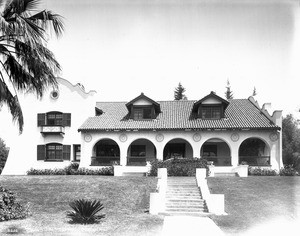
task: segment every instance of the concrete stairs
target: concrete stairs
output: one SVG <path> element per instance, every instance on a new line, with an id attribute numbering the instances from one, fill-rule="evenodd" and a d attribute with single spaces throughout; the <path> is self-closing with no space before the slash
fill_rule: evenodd
<path id="1" fill-rule="evenodd" d="M 234 172 L 215 172 L 214 175 L 214 177 L 239 177 L 238 173 Z"/>
<path id="2" fill-rule="evenodd" d="M 205 216 L 209 215 L 205 200 L 202 198 L 200 189 L 197 185 L 196 178 L 194 177 L 168 177 L 167 184 L 166 198 L 165 205 L 165 210 L 164 215 L 177 215 L 200 216 Z"/>

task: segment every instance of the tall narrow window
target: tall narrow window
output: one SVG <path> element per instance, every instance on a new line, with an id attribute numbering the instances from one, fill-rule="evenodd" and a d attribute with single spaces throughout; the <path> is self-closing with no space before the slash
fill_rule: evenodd
<path id="1" fill-rule="evenodd" d="M 73 145 L 74 149 L 74 153 L 73 151 L 74 155 L 74 161 L 80 161 L 81 153 L 81 146 L 79 145 Z"/>

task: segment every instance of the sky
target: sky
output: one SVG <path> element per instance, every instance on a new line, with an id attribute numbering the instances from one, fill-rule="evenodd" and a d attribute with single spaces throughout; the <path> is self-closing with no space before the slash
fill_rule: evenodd
<path id="1" fill-rule="evenodd" d="M 65 35 L 58 40 L 51 38 L 49 44 L 50 49 L 54 52 L 63 69 L 60 76 L 74 83 L 82 83 L 87 90 L 92 89 L 97 90 L 97 101 L 129 101 L 143 92 L 156 101 L 174 99 L 174 88 L 181 82 L 186 89 L 187 99 L 198 100 L 212 91 L 224 97 L 226 83 L 228 79 L 235 98 L 248 98 L 256 87 L 258 103 L 272 102 L 274 109 L 285 110 L 286 113 L 300 108 L 299 90 L 300 66 L 300 0 L 292 0 L 160 0 L 89 0 L 85 1 L 69 0 L 43 0 L 42 8 L 51 9 L 65 18 Z"/>
<path id="2" fill-rule="evenodd" d="M 298 114 L 296 110 L 300 108 L 299 90 L 300 66 L 300 0 L 87 0 L 83 1 L 73 0 L 42 0 L 39 10 L 47 9 L 64 16 L 65 34 L 59 39 L 49 36 L 48 46 L 54 53 L 62 68 L 61 76 L 74 84 L 79 83 L 83 84 L 87 90 L 97 90 L 97 101 L 130 101 L 142 92 L 155 101 L 174 100 L 174 90 L 180 81 L 186 89 L 185 95 L 192 100 L 199 100 L 214 90 L 219 96 L 224 97 L 227 81 L 229 79 L 234 98 L 248 98 L 256 87 L 257 94 L 256 98 L 260 105 L 271 102 L 273 109 L 283 110 L 285 115 L 291 112 Z"/>

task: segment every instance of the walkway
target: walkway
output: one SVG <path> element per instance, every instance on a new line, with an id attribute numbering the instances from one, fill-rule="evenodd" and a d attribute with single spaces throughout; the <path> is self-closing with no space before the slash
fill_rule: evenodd
<path id="1" fill-rule="evenodd" d="M 208 235 L 219 236 L 223 236 L 225 235 L 221 230 L 210 218 L 206 217 L 183 216 L 165 216 L 164 221 L 162 232 L 161 236 L 180 236 L 184 235 L 189 236 L 194 236 L 205 235 L 206 232 L 207 234 Z"/>
<path id="2" fill-rule="evenodd" d="M 198 235 L 202 235 L 205 233 L 216 236 L 224 234 L 220 229 L 211 219 L 205 216 L 211 215 L 207 211 L 205 200 L 202 199 L 201 191 L 197 185 L 195 177 L 169 177 L 168 180 L 166 198 L 166 205 L 164 223 L 162 232 L 162 236 L 168 236 L 185 235 L 189 236 Z"/>

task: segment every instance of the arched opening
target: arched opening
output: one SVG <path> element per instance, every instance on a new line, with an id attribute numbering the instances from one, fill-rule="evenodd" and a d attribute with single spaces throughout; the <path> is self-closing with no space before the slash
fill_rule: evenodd
<path id="1" fill-rule="evenodd" d="M 165 145 L 163 153 L 163 160 L 166 160 L 172 158 L 193 158 L 193 151 L 192 147 L 189 142 L 185 141 L 187 140 L 176 138 L 178 139 L 173 139 L 171 140 Z"/>
<path id="2" fill-rule="evenodd" d="M 245 140 L 244 140 L 240 146 L 239 149 L 239 164 L 247 163 L 248 165 L 255 166 L 268 166 L 271 164 L 270 161 L 270 149 L 268 145 L 262 140 L 258 138 L 249 138 Z"/>
<path id="3" fill-rule="evenodd" d="M 215 166 L 231 166 L 231 153 L 230 148 L 227 143 L 220 139 L 216 138 L 213 138 L 208 140 L 202 145 L 200 153 L 200 156 L 204 158 L 208 161 L 212 161 Z"/>
<path id="4" fill-rule="evenodd" d="M 109 166 L 115 164 L 120 164 L 120 150 L 118 145 L 114 140 L 110 139 L 102 139 L 95 144 L 93 148 L 93 154 L 91 160 L 91 165 L 94 166 Z"/>
<path id="5" fill-rule="evenodd" d="M 156 159 L 156 148 L 154 144 L 150 141 L 146 139 L 138 139 L 134 141 L 133 141 L 128 148 L 127 153 L 127 165 L 134 166 L 145 166 L 147 162 Z"/>

